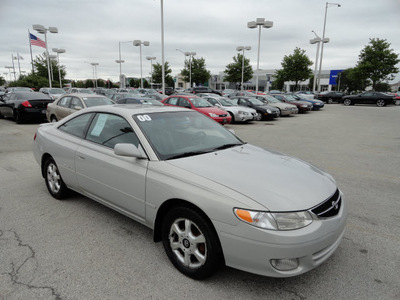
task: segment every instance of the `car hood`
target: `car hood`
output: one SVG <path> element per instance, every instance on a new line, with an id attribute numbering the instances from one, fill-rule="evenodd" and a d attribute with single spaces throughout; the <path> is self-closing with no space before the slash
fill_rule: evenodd
<path id="1" fill-rule="evenodd" d="M 203 107 L 199 108 L 197 107 L 193 107 L 193 111 L 194 110 L 201 112 L 205 114 L 213 113 L 219 115 L 227 114 L 228 113 L 224 110 L 213 106 L 214 107 Z"/>
<path id="2" fill-rule="evenodd" d="M 315 167 L 301 160 L 279 153 L 266 150 L 252 145 L 248 144 L 216 152 L 168 161 L 172 165 L 220 184 L 248 197 L 271 211 L 295 211 L 308 209 L 313 207 L 332 196 L 337 189 L 336 184 L 331 176 Z"/>

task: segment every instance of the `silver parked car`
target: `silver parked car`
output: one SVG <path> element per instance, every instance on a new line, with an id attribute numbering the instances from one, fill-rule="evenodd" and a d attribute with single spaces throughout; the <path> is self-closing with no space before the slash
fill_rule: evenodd
<path id="1" fill-rule="evenodd" d="M 60 122 L 43 124 L 38 128 L 33 145 L 34 156 L 39 165 L 49 193 L 56 199 L 63 199 L 71 189 L 101 203 L 153 229 L 155 241 L 162 241 L 168 258 L 179 271 L 192 278 L 199 279 L 212 275 L 221 264 L 256 274 L 275 277 L 286 277 L 298 275 L 313 269 L 328 259 L 339 245 L 344 233 L 347 214 L 346 204 L 343 195 L 330 175 L 303 161 L 248 144 L 216 122 L 200 113 L 183 108 L 129 105 L 113 105 L 88 108 L 67 117 Z M 246 175 L 239 177 L 237 170 Z"/>
<path id="2" fill-rule="evenodd" d="M 212 95 L 214 96 L 203 96 L 203 98 L 207 100 L 209 103 L 213 105 L 221 108 L 227 111 L 228 111 L 232 118 L 232 119 L 231 123 L 238 122 L 247 122 L 255 120 L 257 117 L 257 111 L 251 108 L 240 106 L 238 106 L 232 103 L 229 98 L 223 97 L 221 97 L 217 95 Z"/>

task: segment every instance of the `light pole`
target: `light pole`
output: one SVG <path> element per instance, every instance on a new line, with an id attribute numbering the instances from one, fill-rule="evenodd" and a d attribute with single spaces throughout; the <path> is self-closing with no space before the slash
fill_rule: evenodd
<path id="1" fill-rule="evenodd" d="M 151 64 L 151 73 L 150 71 L 151 77 L 151 82 L 150 80 L 151 89 L 153 88 L 152 85 L 153 84 L 152 81 L 153 80 L 152 77 L 153 73 L 152 75 L 152 65 L 153 65 L 152 61 L 156 59 L 156 57 L 152 57 L 148 56 L 145 58 L 148 60 L 150 60 Z"/>
<path id="2" fill-rule="evenodd" d="M 256 78 L 256 94 L 258 94 L 258 73 L 259 67 L 260 49 L 261 29 L 261 27 L 266 28 L 270 28 L 273 26 L 273 22 L 271 21 L 265 21 L 265 19 L 263 18 L 257 18 L 256 21 L 251 21 L 247 23 L 247 27 L 251 29 L 257 28 L 258 27 L 259 28 L 258 47 L 257 63 Z"/>
<path id="3" fill-rule="evenodd" d="M 192 86 L 192 81 L 191 77 L 192 71 L 191 73 L 192 65 L 192 60 L 194 55 L 195 57 L 196 53 L 197 52 L 184 52 L 185 56 L 189 56 L 189 64 L 190 74 L 189 72 L 190 78 L 189 76 L 190 89 Z"/>
<path id="4" fill-rule="evenodd" d="M 123 82 L 122 77 L 122 66 L 121 64 L 125 62 L 125 61 L 121 59 L 121 43 L 130 43 L 133 41 L 123 41 L 125 42 L 120 41 L 119 44 L 119 59 L 115 61 L 117 62 L 115 63 L 119 63 L 120 71 L 120 89 L 123 88 L 125 88 L 125 82 Z"/>
<path id="5" fill-rule="evenodd" d="M 50 71 L 50 65 L 48 48 L 47 39 L 47 31 L 48 31 L 52 33 L 58 33 L 58 28 L 56 27 L 52 27 L 46 28 L 42 25 L 38 24 L 34 24 L 33 26 L 32 24 L 33 29 L 35 30 L 39 33 L 44 34 L 45 37 L 46 51 L 47 65 L 48 71 L 49 87 L 52 88 L 52 85 Z"/>
<path id="6" fill-rule="evenodd" d="M 316 38 L 310 40 L 310 44 L 317 44 L 317 48 L 315 64 L 314 76 L 313 85 L 313 93 L 315 93 L 316 82 L 317 76 L 317 69 L 318 63 L 319 51 L 320 43 L 323 41 L 323 43 L 327 43 L 329 42 L 329 38 L 326 38 L 323 40 L 314 32 L 316 31 L 312 31 L 316 36 Z"/>
<path id="7" fill-rule="evenodd" d="M 97 68 L 96 68 L 99 64 L 100 63 L 91 62 L 93 63 L 89 63 L 93 66 L 93 72 L 95 83 L 95 88 L 97 88 Z"/>
<path id="8" fill-rule="evenodd" d="M 334 6 L 341 7 L 341 5 L 337 3 L 332 3 L 326 2 L 325 12 L 324 23 L 322 40 L 324 41 L 325 39 L 326 19 L 327 19 L 327 10 L 329 6 Z M 321 76 L 321 72 L 323 55 L 324 43 L 322 43 L 321 50 L 321 54 L 319 66 L 318 83 L 318 90 L 320 93 L 321 89 L 321 81 L 320 83 Z"/>
<path id="9" fill-rule="evenodd" d="M 13 66 L 5 66 L 5 69 L 6 67 L 9 71 L 10 83 L 12 81 L 11 74 L 11 69 L 13 69 Z"/>
<path id="10" fill-rule="evenodd" d="M 60 88 L 62 88 L 62 84 L 60 66 L 59 55 L 60 53 L 64 53 L 67 51 L 64 49 L 52 48 L 52 51 L 57 53 L 57 60 L 58 64 L 59 78 Z"/>
<path id="11" fill-rule="evenodd" d="M 139 46 L 140 48 L 140 65 L 141 81 L 141 88 L 143 88 L 143 84 L 142 71 L 142 43 L 145 46 L 149 46 L 149 41 L 143 41 L 143 42 L 140 40 L 134 40 L 133 43 L 134 46 Z"/>
<path id="12" fill-rule="evenodd" d="M 238 51 L 242 51 L 242 67 L 241 84 L 241 90 L 243 90 L 243 86 L 244 70 L 244 51 L 247 50 L 251 50 L 251 47 L 249 46 L 239 46 L 235 49 Z"/>

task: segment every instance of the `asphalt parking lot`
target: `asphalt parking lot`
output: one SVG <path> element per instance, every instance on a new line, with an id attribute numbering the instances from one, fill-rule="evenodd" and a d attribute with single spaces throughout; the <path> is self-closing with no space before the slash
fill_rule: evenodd
<path id="1" fill-rule="evenodd" d="M 38 124 L 16 125 L 12 120 L 0 120 L 0 299 L 248 299 L 400 299 L 400 106 L 377 107 L 370 105 L 345 106 L 331 103 L 321 110 L 270 121 L 226 125 L 247 142 L 298 157 L 317 166 L 333 175 L 344 194 L 349 210 L 347 229 L 340 247 L 328 261 L 313 271 L 294 278 L 276 279 L 254 275 L 225 267 L 206 281 L 194 281 L 180 274 L 167 259 L 161 243 L 153 244 L 151 230 L 85 197 L 76 196 L 64 201 L 57 201 L 50 196 L 31 152 L 31 144 Z M 231 176 L 247 176 L 239 171 Z"/>

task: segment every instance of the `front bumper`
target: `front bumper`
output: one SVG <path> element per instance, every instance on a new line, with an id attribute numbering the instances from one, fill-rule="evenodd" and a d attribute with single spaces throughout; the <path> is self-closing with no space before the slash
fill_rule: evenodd
<path id="1" fill-rule="evenodd" d="M 347 216 L 347 211 L 345 201 L 344 201 L 339 213 L 336 217 L 328 219 L 315 221 L 307 227 L 301 229 L 288 231 L 274 231 L 257 228 L 239 221 L 238 226 L 231 226 L 219 223 L 215 224 L 217 231 L 220 235 L 220 239 L 224 254 L 226 265 L 245 271 L 256 274 L 273 277 L 289 277 L 299 275 L 309 271 L 326 261 L 334 252 L 338 247 L 343 237 L 344 233 Z M 271 261 L 277 259 L 297 259 L 298 263 L 297 267 L 289 271 L 281 271 L 272 266 Z"/>

